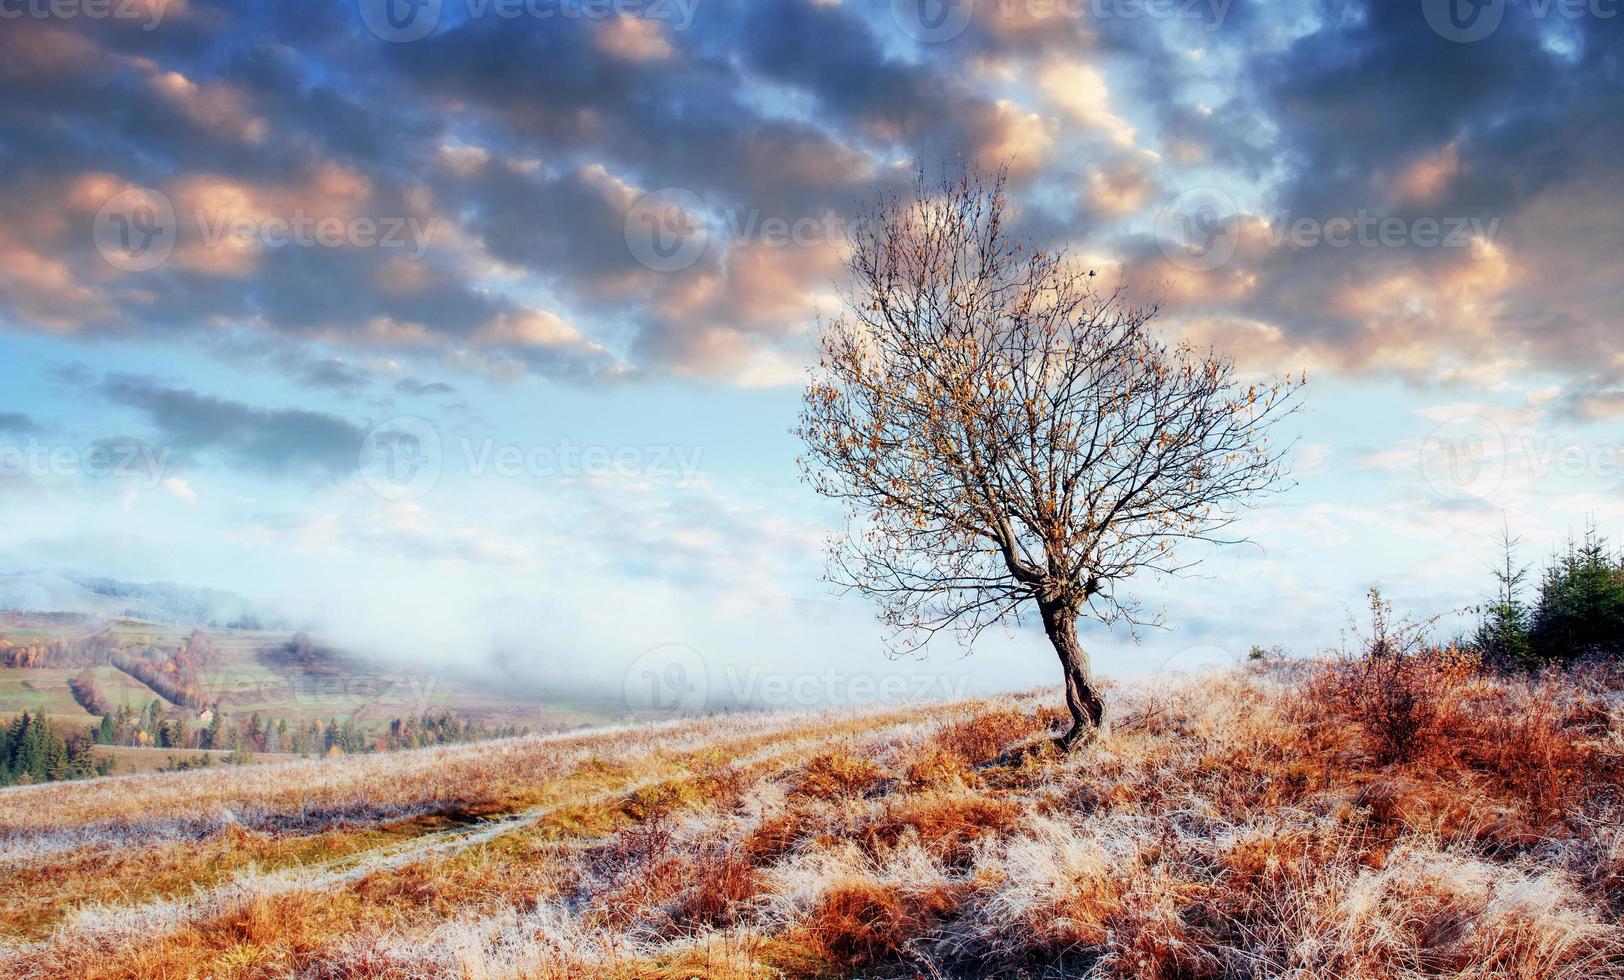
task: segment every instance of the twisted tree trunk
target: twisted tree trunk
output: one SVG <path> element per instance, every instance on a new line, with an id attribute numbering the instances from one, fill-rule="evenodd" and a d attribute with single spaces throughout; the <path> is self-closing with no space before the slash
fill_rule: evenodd
<path id="1" fill-rule="evenodd" d="M 1090 659 L 1077 640 L 1076 629 L 1077 611 L 1063 605 L 1042 604 L 1040 610 L 1046 632 L 1058 655 L 1064 673 L 1067 705 L 1073 720 L 1072 728 L 1058 741 L 1062 748 L 1070 750 L 1099 736 L 1109 734 L 1109 723 L 1105 703 L 1092 675 Z"/>

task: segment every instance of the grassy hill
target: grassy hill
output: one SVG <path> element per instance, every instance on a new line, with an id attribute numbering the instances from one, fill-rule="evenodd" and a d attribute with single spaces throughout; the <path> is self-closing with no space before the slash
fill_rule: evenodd
<path id="1" fill-rule="evenodd" d="M 100 612 L 78 613 L 0 612 L 0 719 L 41 711 L 64 732 L 94 727 L 104 712 L 126 706 L 138 713 L 157 699 L 165 717 L 182 723 L 193 734 L 207 725 L 205 710 L 216 706 L 238 722 L 256 713 L 269 722 L 286 720 L 290 727 L 347 719 L 364 735 L 380 733 L 395 719 L 449 711 L 459 719 L 494 729 L 558 730 L 613 721 L 624 712 L 620 705 L 497 693 L 469 678 L 442 670 L 381 662 L 329 650 L 311 640 L 298 656 L 289 653 L 298 634 L 288 631 L 202 628 L 209 654 L 198 666 L 191 696 L 184 697 L 127 669 L 129 659 L 162 658 L 187 647 L 197 626 L 148 621 Z M 87 676 L 100 703 L 88 703 L 75 695 L 69 682 Z"/>
<path id="2" fill-rule="evenodd" d="M 1617 676 L 1593 672 L 1525 681 L 1462 673 L 1426 690 L 1428 723 L 1397 761 L 1369 709 L 1328 666 L 1280 664 L 1114 688 L 1118 724 L 1111 737 L 1069 756 L 1051 747 L 1063 713 L 1047 695 L 821 713 L 745 715 L 242 769 L 134 776 L 0 791 L 1 974 L 33 977 L 524 977 L 1017 976 L 1228 977 L 1624 977 L 1624 705 Z"/>

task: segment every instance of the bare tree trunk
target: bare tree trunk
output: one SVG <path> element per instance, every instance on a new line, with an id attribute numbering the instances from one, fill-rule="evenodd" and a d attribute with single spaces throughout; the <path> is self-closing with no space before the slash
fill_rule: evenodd
<path id="1" fill-rule="evenodd" d="M 1090 659 L 1077 640 L 1075 611 L 1060 605 L 1039 605 L 1046 632 L 1058 655 L 1064 672 L 1067 705 L 1073 719 L 1073 726 L 1060 740 L 1060 745 L 1068 750 L 1097 736 L 1110 734 L 1105 703 L 1092 675 Z"/>

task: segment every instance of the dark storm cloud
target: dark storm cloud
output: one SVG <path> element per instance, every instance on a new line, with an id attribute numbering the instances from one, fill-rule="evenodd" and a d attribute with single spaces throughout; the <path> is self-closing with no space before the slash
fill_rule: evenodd
<path id="1" fill-rule="evenodd" d="M 1206 174 L 1160 186 L 1161 204 L 1191 184 L 1217 184 L 1276 221 L 1370 214 L 1395 217 L 1409 227 L 1428 220 L 1465 223 L 1485 231 L 1483 248 L 1294 246 L 1291 242 L 1241 250 L 1235 259 L 1204 279 L 1208 288 L 1180 305 L 1188 316 L 1237 316 L 1267 324 L 1283 333 L 1264 355 L 1307 345 L 1334 367 L 1393 369 L 1426 376 L 1444 367 L 1463 372 L 1525 358 L 1576 377 L 1575 388 L 1611 390 L 1619 381 L 1617 310 L 1624 295 L 1617 267 L 1624 234 L 1597 216 L 1624 211 L 1624 192 L 1608 174 L 1624 139 L 1624 86 L 1620 86 L 1620 18 L 1562 15 L 1556 6 L 1509 2 L 1500 29 L 1474 44 L 1449 41 L 1427 26 L 1420 3 L 1314 6 L 1316 27 L 1283 47 L 1260 50 L 1228 98 L 1204 114 L 1163 113 L 1170 132 L 1206 147 L 1208 162 L 1224 166 L 1236 183 Z M 1215 38 L 1245 48 L 1260 43 L 1259 24 L 1231 18 Z M 1158 257 L 1153 242 L 1120 243 L 1133 268 L 1151 268 Z M 1249 199 L 1247 181 L 1263 181 L 1268 188 L 1262 200 Z M 1581 403 L 1594 413 L 1613 401 L 1592 396 Z M 1244 277 L 1248 288 L 1227 294 Z"/>
<path id="2" fill-rule="evenodd" d="M 1510 3 L 1503 27 L 1486 39 L 1468 45 L 1447 40 L 1427 27 L 1421 4 L 1369 4 L 1359 18 L 1338 17 L 1335 7 L 1324 7 L 1325 27 L 1296 41 L 1280 56 L 1258 60 L 1251 77 L 1271 118 L 1280 126 L 1290 161 L 1300 176 L 1288 205 L 1311 211 L 1346 206 L 1348 195 L 1369 194 L 1368 180 L 1414 155 L 1459 137 L 1488 158 L 1512 151 L 1518 159 L 1502 160 L 1478 178 L 1480 188 L 1495 184 L 1492 193 L 1461 196 L 1504 207 L 1561 174 L 1534 164 L 1539 156 L 1552 165 L 1564 155 L 1530 137 L 1557 137 L 1606 92 L 1595 90 L 1588 66 L 1572 64 L 1542 46 L 1538 26 L 1519 3 Z M 1604 20 L 1578 25 L 1585 31 L 1617 33 Z M 1509 179 L 1513 170 L 1532 181 Z"/>

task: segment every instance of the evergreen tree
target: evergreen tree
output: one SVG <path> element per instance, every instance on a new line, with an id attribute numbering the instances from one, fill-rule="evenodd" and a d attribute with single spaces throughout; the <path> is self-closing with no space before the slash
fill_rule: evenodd
<path id="1" fill-rule="evenodd" d="M 223 723 L 223 713 L 218 704 L 216 704 L 207 727 L 202 736 L 200 746 L 206 749 L 217 749 L 222 747 L 222 740 L 221 731 Z"/>
<path id="2" fill-rule="evenodd" d="M 3 740 L 5 752 L 0 758 L 0 779 L 7 783 L 33 783 L 71 778 L 75 773 L 70 763 L 68 747 L 55 731 L 48 717 L 42 711 L 30 714 L 26 712 L 8 726 Z"/>
<path id="3" fill-rule="evenodd" d="M 162 703 L 157 699 L 153 699 L 147 707 L 143 714 L 140 726 L 140 730 L 146 733 L 152 744 L 158 744 L 160 736 L 160 724 L 162 716 Z"/>
<path id="4" fill-rule="evenodd" d="M 1529 611 L 1521 599 L 1529 568 L 1517 565 L 1515 553 L 1521 538 L 1511 538 L 1508 525 L 1503 525 L 1501 544 L 1501 561 L 1493 570 L 1497 585 L 1497 596 L 1487 607 L 1475 637 L 1475 645 L 1485 658 L 1505 666 L 1532 666 L 1532 651 L 1530 643 Z"/>
<path id="5" fill-rule="evenodd" d="M 1553 561 L 1542 582 L 1540 600 L 1533 614 L 1531 636 L 1535 654 L 1543 660 L 1568 663 L 1590 656 L 1624 656 L 1624 568 L 1609 554 L 1606 543 L 1593 526 L 1588 529 L 1582 543 L 1569 542 L 1567 552 Z"/>
<path id="6" fill-rule="evenodd" d="M 362 737 L 354 726 L 353 716 L 345 718 L 340 735 L 340 744 L 345 754 L 351 754 L 359 752 L 365 747 Z"/>
<path id="7" fill-rule="evenodd" d="M 67 769 L 70 775 L 66 778 L 86 778 L 98 774 L 99 769 L 93 746 L 95 742 L 87 735 L 77 735 L 66 740 L 65 748 Z"/>
<path id="8" fill-rule="evenodd" d="M 128 704 L 121 704 L 115 714 L 115 733 L 114 744 L 128 745 L 134 742 L 133 731 L 135 724 L 135 715 Z"/>

